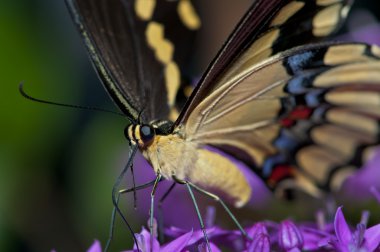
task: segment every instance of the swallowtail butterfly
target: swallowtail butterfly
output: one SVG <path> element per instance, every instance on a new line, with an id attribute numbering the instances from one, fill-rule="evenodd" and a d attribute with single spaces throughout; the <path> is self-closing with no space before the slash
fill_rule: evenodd
<path id="1" fill-rule="evenodd" d="M 138 149 L 149 162 L 157 176 L 157 181 L 162 178 L 186 184 L 191 188 L 207 191 L 238 207 L 244 206 L 251 197 L 251 189 L 243 173 L 227 158 L 206 148 L 211 146 L 234 157 L 248 165 L 277 195 L 289 188 L 300 188 L 316 196 L 321 195 L 325 190 L 337 190 L 348 175 L 363 165 L 379 142 L 380 48 L 360 43 L 319 42 L 339 29 L 350 9 L 352 0 L 255 0 L 213 60 L 183 106 L 178 102 L 185 84 L 186 60 L 185 53 L 192 42 L 193 33 L 202 24 L 191 0 L 67 0 L 70 11 L 82 35 L 93 63 L 108 93 L 128 120 L 124 133 L 132 145 L 133 155 Z"/>

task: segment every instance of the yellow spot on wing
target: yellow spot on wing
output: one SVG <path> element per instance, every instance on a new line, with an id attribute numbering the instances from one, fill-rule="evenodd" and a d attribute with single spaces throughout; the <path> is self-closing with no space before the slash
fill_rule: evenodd
<path id="1" fill-rule="evenodd" d="M 169 120 L 174 121 L 176 121 L 179 115 L 179 111 L 175 108 L 177 107 L 173 107 L 170 111 L 169 118 Z"/>
<path id="2" fill-rule="evenodd" d="M 294 1 L 292 2 L 291 2 L 282 8 L 280 12 L 278 13 L 274 19 L 271 24 L 271 26 L 274 26 L 283 24 L 299 10 L 303 7 L 305 3 L 304 2 L 300 2 Z"/>
<path id="3" fill-rule="evenodd" d="M 173 62 L 171 62 L 166 66 L 165 71 L 165 81 L 167 88 L 168 94 L 168 102 L 170 106 L 174 105 L 174 103 L 179 86 L 180 82 L 180 72 L 178 66 Z"/>
<path id="4" fill-rule="evenodd" d="M 380 62 L 361 62 L 357 63 L 349 64 L 333 68 L 320 75 L 315 79 L 314 84 L 315 87 L 327 87 L 343 85 L 349 83 L 355 83 L 377 84 L 380 79 Z"/>
<path id="5" fill-rule="evenodd" d="M 156 58 L 161 62 L 165 64 L 169 63 L 172 59 L 174 48 L 173 44 L 168 40 L 164 38 L 164 29 L 163 25 L 156 22 L 150 22 L 146 30 L 146 36 L 148 44 L 148 45 L 154 49 Z"/>
<path id="6" fill-rule="evenodd" d="M 317 0 L 316 3 L 317 5 L 322 6 L 326 6 L 336 3 L 343 1 L 341 0 Z"/>
<path id="7" fill-rule="evenodd" d="M 314 36 L 326 36 L 332 33 L 336 28 L 340 20 L 341 14 L 342 5 L 340 4 L 335 4 L 319 12 L 313 19 L 313 29 L 312 31 Z"/>
<path id="8" fill-rule="evenodd" d="M 330 186 L 333 191 L 338 191 L 349 176 L 350 177 L 356 170 L 357 169 L 353 166 L 346 166 L 348 167 L 341 168 L 334 173 L 331 180 Z"/>
<path id="9" fill-rule="evenodd" d="M 141 19 L 146 21 L 151 19 L 153 14 L 154 9 L 156 4 L 156 0 L 136 0 L 135 5 L 135 12 L 137 16 Z"/>
<path id="10" fill-rule="evenodd" d="M 328 92 L 325 97 L 325 98 L 328 102 L 336 105 L 353 106 L 359 106 L 365 104 L 365 105 L 374 106 L 380 106 L 380 96 L 376 93 L 372 91 L 368 91 L 364 92 L 364 91 L 359 92 L 356 90 L 352 90 L 354 91 L 336 92 Z"/>
<path id="11" fill-rule="evenodd" d="M 177 11 L 180 18 L 182 22 L 188 29 L 193 30 L 199 29 L 199 28 L 201 24 L 200 18 L 199 18 L 190 1 L 191 0 L 180 0 Z"/>
<path id="12" fill-rule="evenodd" d="M 328 111 L 326 115 L 327 120 L 333 123 L 354 129 L 355 130 L 360 130 L 365 132 L 369 134 L 376 135 L 379 131 L 378 127 L 377 122 L 375 119 L 358 114 L 348 111 L 343 111 L 338 109 L 334 109 L 329 111 Z"/>
<path id="13" fill-rule="evenodd" d="M 363 159 L 365 164 L 366 163 L 372 159 L 373 159 L 375 155 L 378 151 L 379 150 L 379 146 L 378 145 L 376 146 L 370 146 L 364 149 L 362 155 L 362 161 Z"/>
<path id="14" fill-rule="evenodd" d="M 184 93 L 186 97 L 190 97 L 190 96 L 193 91 L 193 87 L 191 85 L 187 85 L 184 89 Z"/>
<path id="15" fill-rule="evenodd" d="M 335 154 L 337 153 L 332 153 L 325 149 L 321 147 L 317 146 L 309 146 L 303 148 L 297 153 L 296 158 L 297 161 L 305 172 L 319 183 L 324 183 L 329 174 L 333 168 L 342 161 L 342 157 Z"/>
<path id="16" fill-rule="evenodd" d="M 171 107 L 175 104 L 174 103 L 178 89 L 180 85 L 181 77 L 179 68 L 177 64 L 173 60 L 174 49 L 174 45 L 169 40 L 164 37 L 164 25 L 151 21 L 148 25 L 146 31 L 146 37 L 148 45 L 154 50 L 155 56 L 157 60 L 161 62 L 164 66 L 165 82 L 166 84 L 168 105 Z"/>
<path id="17" fill-rule="evenodd" d="M 371 46 L 371 50 L 372 54 L 378 57 L 380 57 L 380 47 L 376 46 L 372 45 L 374 46 Z"/>
<path id="18" fill-rule="evenodd" d="M 350 6 L 344 6 L 342 9 L 340 15 L 341 13 L 341 18 L 344 19 L 346 18 L 350 10 Z"/>
<path id="19" fill-rule="evenodd" d="M 324 63 L 328 65 L 335 65 L 353 61 L 357 61 L 369 58 L 364 54 L 366 47 L 365 45 L 351 44 L 346 44 L 348 45 L 344 45 L 330 46 L 327 51 L 324 57 Z"/>
<path id="20" fill-rule="evenodd" d="M 322 195 L 322 191 L 315 186 L 315 181 L 310 179 L 309 177 L 301 172 L 296 170 L 295 173 L 296 171 L 295 181 L 289 181 L 289 185 L 290 184 L 295 182 L 296 187 L 306 192 L 315 197 L 321 197 Z"/>

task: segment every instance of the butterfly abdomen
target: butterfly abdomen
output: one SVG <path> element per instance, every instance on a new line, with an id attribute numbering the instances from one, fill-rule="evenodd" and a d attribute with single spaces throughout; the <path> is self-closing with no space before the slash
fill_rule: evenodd
<path id="1" fill-rule="evenodd" d="M 193 183 L 208 191 L 213 193 L 225 200 L 231 203 L 238 208 L 244 206 L 249 200 L 251 196 L 251 189 L 244 175 L 235 164 L 225 157 L 217 153 L 204 149 L 197 149 L 198 157 L 197 161 L 194 166 L 190 171 L 187 178 Z"/>

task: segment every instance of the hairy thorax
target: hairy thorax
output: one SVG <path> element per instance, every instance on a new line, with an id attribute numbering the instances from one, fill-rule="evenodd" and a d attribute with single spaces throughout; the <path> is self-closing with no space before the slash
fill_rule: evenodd
<path id="1" fill-rule="evenodd" d="M 170 179 L 174 176 L 181 180 L 185 180 L 189 171 L 192 169 L 198 158 L 197 147 L 194 143 L 186 141 L 178 136 L 179 135 L 172 134 L 165 136 L 159 135 L 155 136 L 153 143 L 145 149 L 141 150 L 145 158 L 150 162 L 153 167 L 154 171 L 161 174 L 165 179 Z"/>
<path id="2" fill-rule="evenodd" d="M 227 158 L 219 154 L 203 148 L 195 142 L 186 140 L 176 133 L 167 135 L 156 135 L 152 143 L 144 149 L 140 149 L 142 153 L 151 164 L 155 172 L 160 174 L 167 179 L 171 180 L 173 175 L 180 180 L 186 180 L 195 184 L 201 188 L 217 195 L 238 207 L 240 207 L 247 203 L 251 195 L 251 189 L 243 173 L 238 169 L 236 165 Z"/>

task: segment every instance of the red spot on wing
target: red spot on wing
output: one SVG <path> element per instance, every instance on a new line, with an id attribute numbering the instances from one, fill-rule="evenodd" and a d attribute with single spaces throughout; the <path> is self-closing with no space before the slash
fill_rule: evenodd
<path id="1" fill-rule="evenodd" d="M 292 127 L 290 126 L 294 125 L 295 121 L 291 119 L 287 118 L 285 118 L 280 121 L 280 122 L 283 127 Z"/>
<path id="2" fill-rule="evenodd" d="M 268 184 L 273 185 L 277 184 L 277 183 L 283 179 L 291 177 L 295 176 L 294 175 L 294 170 L 293 166 L 289 165 L 278 165 L 273 168 L 273 171 L 268 180 Z"/>
<path id="3" fill-rule="evenodd" d="M 312 113 L 313 111 L 313 109 L 308 107 L 302 106 L 297 106 L 299 107 L 295 107 L 294 110 L 289 113 L 288 116 L 280 120 L 280 122 L 283 127 L 289 127 L 293 126 L 296 122 L 298 120 L 304 119 L 308 119 Z"/>

